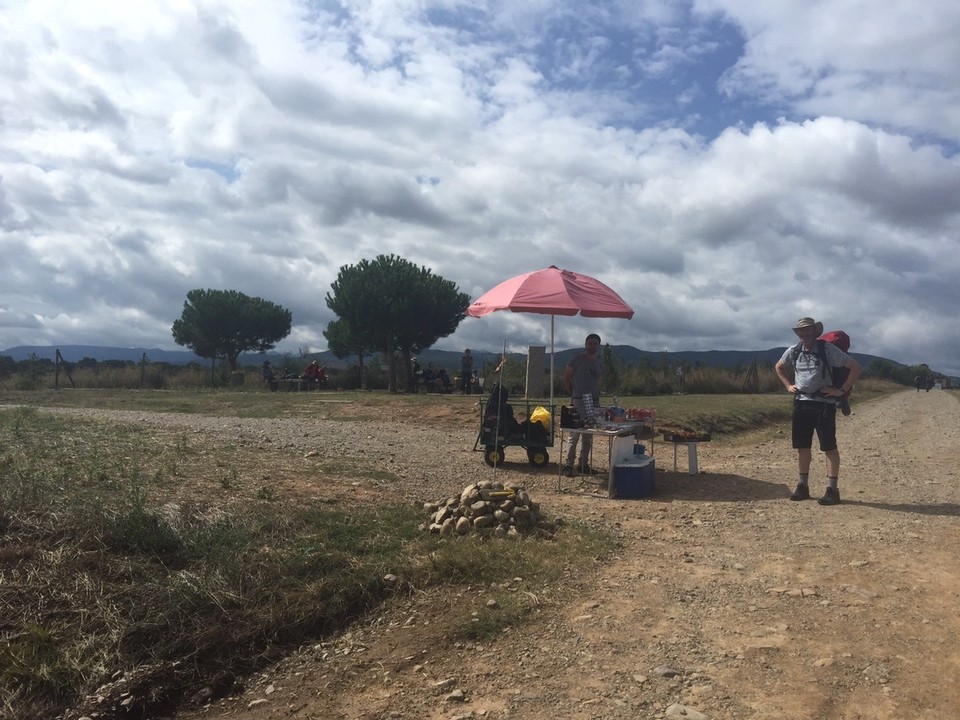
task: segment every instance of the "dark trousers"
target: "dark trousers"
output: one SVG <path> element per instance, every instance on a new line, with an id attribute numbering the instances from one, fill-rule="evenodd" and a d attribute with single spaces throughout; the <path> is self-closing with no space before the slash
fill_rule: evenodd
<path id="1" fill-rule="evenodd" d="M 836 405 L 831 402 L 808 401 L 794 400 L 792 419 L 792 441 L 794 449 L 808 449 L 812 447 L 813 433 L 817 434 L 821 451 L 827 452 L 837 449 L 836 432 Z"/>

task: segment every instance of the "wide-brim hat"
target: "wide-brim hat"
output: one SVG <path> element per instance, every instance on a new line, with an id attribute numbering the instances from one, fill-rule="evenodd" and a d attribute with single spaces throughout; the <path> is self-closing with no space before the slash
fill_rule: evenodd
<path id="1" fill-rule="evenodd" d="M 804 328 L 813 327 L 816 335 L 819 336 L 823 334 L 823 323 L 815 321 L 812 317 L 801 317 L 793 327 L 794 332 Z"/>

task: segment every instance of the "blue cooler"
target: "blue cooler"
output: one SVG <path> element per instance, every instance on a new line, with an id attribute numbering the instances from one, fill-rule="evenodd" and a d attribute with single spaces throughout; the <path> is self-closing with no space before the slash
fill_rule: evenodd
<path id="1" fill-rule="evenodd" d="M 655 461 L 653 457 L 647 456 L 637 456 L 632 460 L 614 466 L 614 497 L 621 499 L 637 499 L 647 497 L 653 494 L 655 490 Z"/>

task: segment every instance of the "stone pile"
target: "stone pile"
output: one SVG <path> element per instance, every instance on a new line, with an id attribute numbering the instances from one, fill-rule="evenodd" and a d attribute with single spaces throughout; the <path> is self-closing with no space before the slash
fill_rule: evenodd
<path id="1" fill-rule="evenodd" d="M 460 495 L 442 501 L 425 503 L 424 508 L 430 515 L 430 521 L 421 525 L 421 529 L 447 536 L 456 534 L 463 535 L 473 531 L 486 531 L 497 537 L 515 536 L 522 534 L 535 534 L 551 538 L 556 531 L 556 523 L 548 521 L 541 511 L 538 503 L 534 502 L 524 488 L 513 488 L 501 482 L 483 481 L 466 486 Z"/>

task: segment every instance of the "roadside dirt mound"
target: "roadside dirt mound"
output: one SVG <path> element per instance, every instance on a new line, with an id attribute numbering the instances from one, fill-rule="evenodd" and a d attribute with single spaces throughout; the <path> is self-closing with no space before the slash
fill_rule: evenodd
<path id="1" fill-rule="evenodd" d="M 522 718 L 529 720 L 605 718 L 813 719 L 866 718 L 876 720 L 960 718 L 958 618 L 960 519 L 960 449 L 954 437 L 960 424 L 960 401 L 946 391 L 908 392 L 859 407 L 838 422 L 842 462 L 839 507 L 787 500 L 797 477 L 788 430 L 731 444 L 701 445 L 699 476 L 672 471 L 673 453 L 656 443 L 657 491 L 652 499 L 615 501 L 559 485 L 555 474 L 508 461 L 499 479 L 525 485 L 548 512 L 605 526 L 620 535 L 622 548 L 614 560 L 569 579 L 561 596 L 542 597 L 535 618 L 487 644 L 450 643 L 443 637 L 444 617 L 464 617 L 464 607 L 487 602 L 485 589 L 434 592 L 404 600 L 338 638 L 306 648 L 247 683 L 247 692 L 177 716 L 184 718 L 417 718 Z M 458 487 L 483 463 L 472 447 L 471 429 L 459 428 L 439 442 L 371 432 L 369 449 L 409 482 L 411 496 L 431 497 Z M 823 463 L 817 462 L 810 487 L 816 497 L 825 487 Z M 510 585 L 514 592 L 533 592 L 517 577 Z M 417 447 L 416 462 L 404 458 L 401 447 Z"/>

